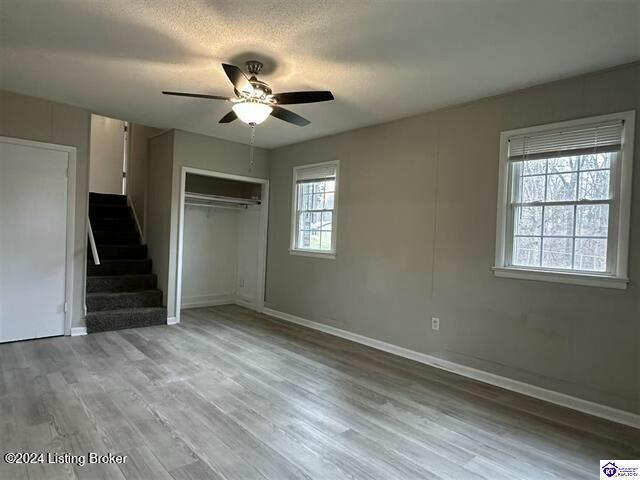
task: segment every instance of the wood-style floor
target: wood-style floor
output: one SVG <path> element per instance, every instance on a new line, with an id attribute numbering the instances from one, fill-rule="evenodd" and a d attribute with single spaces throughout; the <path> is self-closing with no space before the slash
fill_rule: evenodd
<path id="1" fill-rule="evenodd" d="M 185 311 L 181 325 L 142 328 L 70 338 L 57 338 L 0 345 L 0 452 L 120 453 L 128 456 L 126 463 L 118 466 L 8 465 L 0 458 L 0 479 L 78 478 L 139 479 L 401 479 L 598 479 L 599 460 L 640 458 L 640 432 L 473 381 L 324 334 L 270 319 L 233 305 Z"/>

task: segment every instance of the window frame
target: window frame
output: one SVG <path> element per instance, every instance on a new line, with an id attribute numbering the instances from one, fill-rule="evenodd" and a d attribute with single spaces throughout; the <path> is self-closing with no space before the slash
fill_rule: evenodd
<path id="1" fill-rule="evenodd" d="M 339 160 L 333 160 L 324 162 L 294 166 L 292 170 L 292 193 L 291 216 L 291 229 L 289 253 L 292 255 L 296 255 L 321 258 L 335 259 L 336 255 L 337 225 L 339 193 L 340 165 Z M 331 250 L 306 249 L 297 247 L 299 210 L 298 209 L 298 172 L 304 170 L 316 167 L 328 166 L 329 165 L 335 166 L 335 178 L 334 205 L 332 211 Z"/>
<path id="2" fill-rule="evenodd" d="M 495 276 L 502 277 L 609 288 L 626 289 L 629 282 L 628 271 L 629 238 L 631 214 L 631 198 L 634 138 L 635 130 L 635 110 L 622 112 L 505 131 L 500 133 L 500 157 L 497 214 L 495 262 L 493 269 Z M 623 120 L 622 146 L 620 151 L 612 156 L 610 172 L 610 188 L 613 194 L 610 205 L 606 272 L 596 272 L 528 266 L 516 266 L 512 264 L 514 234 L 514 215 L 515 209 L 512 202 L 515 187 L 513 171 L 518 167 L 512 168 L 508 158 L 509 138 L 516 136 L 609 121 L 618 120 Z"/>

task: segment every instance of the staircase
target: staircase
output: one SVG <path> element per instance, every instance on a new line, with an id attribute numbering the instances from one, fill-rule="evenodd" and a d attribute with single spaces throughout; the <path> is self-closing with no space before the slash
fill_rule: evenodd
<path id="1" fill-rule="evenodd" d="M 147 246 L 140 244 L 140 237 L 125 195 L 101 194 L 90 192 L 89 215 L 101 265 L 95 265 L 92 253 L 88 254 L 86 294 L 87 313 L 86 318 L 87 333 L 166 324 L 167 318 L 166 310 L 162 305 L 162 293 L 157 287 L 157 277 L 152 272 L 151 260 L 147 258 Z"/>

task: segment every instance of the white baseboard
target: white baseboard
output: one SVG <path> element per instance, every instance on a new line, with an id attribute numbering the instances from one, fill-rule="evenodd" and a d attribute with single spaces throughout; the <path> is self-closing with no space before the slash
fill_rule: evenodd
<path id="1" fill-rule="evenodd" d="M 72 326 L 70 335 L 73 336 L 82 336 L 87 335 L 87 331 L 86 327 L 73 327 Z"/>
<path id="2" fill-rule="evenodd" d="M 174 316 L 170 316 L 172 317 L 167 317 L 167 325 L 174 325 L 178 323 L 177 318 Z"/>
<path id="3" fill-rule="evenodd" d="M 533 385 L 446 360 L 351 332 L 309 320 L 293 315 L 264 307 L 261 313 L 286 321 L 320 331 L 409 359 L 479 381 L 575 410 L 636 428 L 640 428 L 640 415 L 625 411 Z"/>
<path id="4" fill-rule="evenodd" d="M 197 308 L 221 305 L 230 304 L 234 304 L 236 300 L 236 296 L 231 293 L 226 294 L 201 295 L 195 296 L 183 297 L 181 301 L 181 309 Z"/>
<path id="5" fill-rule="evenodd" d="M 256 304 L 256 299 L 252 297 L 235 294 L 224 294 L 220 295 L 196 296 L 182 298 L 181 309 L 199 308 L 223 305 L 233 305 L 233 304 L 257 311 L 263 310 Z"/>
<path id="6" fill-rule="evenodd" d="M 235 304 L 252 310 L 259 311 L 263 310 L 256 305 L 256 299 L 252 297 L 242 296 L 236 294 L 234 302 Z"/>

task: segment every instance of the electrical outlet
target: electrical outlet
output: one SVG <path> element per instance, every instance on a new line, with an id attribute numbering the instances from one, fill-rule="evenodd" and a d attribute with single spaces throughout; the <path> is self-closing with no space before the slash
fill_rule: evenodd
<path id="1" fill-rule="evenodd" d="M 431 322 L 431 326 L 432 330 L 439 331 L 440 323 L 440 319 L 436 317 L 432 317 Z"/>
<path id="2" fill-rule="evenodd" d="M 244 279 L 240 279 L 239 284 L 240 287 L 243 288 L 245 287 L 245 283 Z"/>

